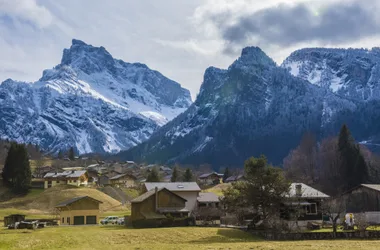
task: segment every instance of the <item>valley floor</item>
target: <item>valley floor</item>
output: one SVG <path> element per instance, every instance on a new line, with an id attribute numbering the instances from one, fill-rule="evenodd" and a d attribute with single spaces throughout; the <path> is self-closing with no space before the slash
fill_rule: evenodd
<path id="1" fill-rule="evenodd" d="M 96 226 L 89 226 L 67 227 L 62 226 L 35 230 L 16 230 L 0 229 L 0 249 L 279 249 L 283 250 L 326 249 L 379 249 L 380 241 L 341 240 L 331 241 L 308 241 L 286 242 L 273 242 L 265 241 L 256 238 L 247 233 L 237 230 L 232 229 L 210 228 L 197 228 L 193 227 L 181 228 L 137 229 L 129 229 L 119 226 L 110 226 L 106 227 Z"/>

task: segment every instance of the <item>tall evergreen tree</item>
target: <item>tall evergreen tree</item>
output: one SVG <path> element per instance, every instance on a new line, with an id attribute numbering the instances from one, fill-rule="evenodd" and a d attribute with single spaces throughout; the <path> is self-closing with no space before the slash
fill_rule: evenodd
<path id="1" fill-rule="evenodd" d="M 183 179 L 184 182 L 189 182 L 193 181 L 193 174 L 190 168 L 187 168 L 184 174 Z"/>
<path id="2" fill-rule="evenodd" d="M 147 177 L 146 182 L 160 182 L 160 178 L 158 170 L 155 168 L 153 168 L 150 173 L 149 173 Z"/>
<path id="3" fill-rule="evenodd" d="M 23 145 L 15 143 L 12 143 L 8 152 L 3 171 L 2 176 L 6 185 L 11 188 L 13 192 L 18 193 L 24 193 L 28 191 L 31 185 L 31 172 L 28 153 L 26 147 Z"/>
<path id="4" fill-rule="evenodd" d="M 72 146 L 69 150 L 68 154 L 68 158 L 71 160 L 74 160 L 75 158 L 75 154 L 74 149 Z"/>
<path id="5" fill-rule="evenodd" d="M 368 170 L 367 165 L 358 145 L 357 145 L 348 128 L 346 125 L 343 125 L 340 132 L 338 142 L 338 148 L 341 160 L 341 164 L 339 170 L 342 178 L 341 182 L 342 191 L 346 191 L 368 181 Z"/>
<path id="6" fill-rule="evenodd" d="M 227 178 L 228 178 L 232 175 L 231 174 L 228 167 L 227 167 L 224 172 L 223 177 L 223 182 L 225 182 Z"/>
<path id="7" fill-rule="evenodd" d="M 173 169 L 173 170 L 171 178 L 171 182 L 176 182 L 178 179 L 178 171 L 176 165 Z"/>
<path id="8" fill-rule="evenodd" d="M 285 199 L 284 194 L 288 193 L 290 185 L 284 177 L 282 169 L 274 167 L 268 164 L 265 155 L 258 158 L 252 157 L 245 161 L 245 166 L 244 164 L 246 182 L 233 182 L 232 185 L 223 191 L 222 203 L 225 205 L 225 209 L 229 212 L 236 215 L 241 218 L 250 213 L 250 211 L 258 211 L 256 221 L 263 220 L 263 225 L 268 226 L 267 222 L 273 217 L 277 215 Z"/>

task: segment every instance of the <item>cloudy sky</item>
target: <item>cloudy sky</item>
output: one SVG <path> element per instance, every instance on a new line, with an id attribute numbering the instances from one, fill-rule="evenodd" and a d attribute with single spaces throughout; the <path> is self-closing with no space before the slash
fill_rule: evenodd
<path id="1" fill-rule="evenodd" d="M 104 46 L 114 57 L 129 62 L 141 62 L 175 80 L 190 90 L 194 98 L 198 92 L 206 67 L 213 66 L 225 68 L 237 58 L 242 48 L 246 46 L 259 46 L 279 64 L 294 50 L 304 47 L 364 47 L 369 48 L 380 45 L 380 0 L 200 0 L 0 0 L 0 81 L 10 78 L 18 80 L 35 81 L 41 76 L 43 69 L 51 68 L 60 62 L 63 48 L 70 47 L 72 37 L 96 46 Z"/>

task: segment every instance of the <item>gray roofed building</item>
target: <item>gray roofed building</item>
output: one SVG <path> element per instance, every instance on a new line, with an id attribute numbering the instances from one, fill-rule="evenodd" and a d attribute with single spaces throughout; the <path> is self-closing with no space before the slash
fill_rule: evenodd
<path id="1" fill-rule="evenodd" d="M 46 173 L 44 177 L 45 178 L 63 178 L 61 177 L 68 178 L 76 178 L 81 176 L 85 174 L 88 171 L 82 170 L 80 171 L 65 171 L 60 173 L 54 172 Z"/>
<path id="2" fill-rule="evenodd" d="M 286 196 L 290 198 L 296 198 L 294 197 L 303 198 L 329 198 L 329 196 L 328 195 L 324 193 L 305 184 L 301 183 L 292 183 L 290 186 L 289 192 Z"/>
<path id="3" fill-rule="evenodd" d="M 206 173 L 199 176 L 199 179 L 202 179 L 207 178 L 213 175 L 215 176 L 222 177 L 223 177 L 223 174 L 217 173 L 218 172 L 213 172 L 211 173 Z"/>
<path id="4" fill-rule="evenodd" d="M 56 172 L 54 172 L 46 173 L 44 177 L 44 189 L 48 188 L 53 187 L 57 185 L 63 184 L 76 185 L 74 186 L 87 185 L 88 183 L 88 175 L 87 171 L 83 170 L 79 171 L 65 171 L 60 173 Z"/>
<path id="5" fill-rule="evenodd" d="M 160 188 L 164 188 L 164 187 L 171 191 L 175 191 L 179 192 L 184 191 L 195 191 L 200 192 L 201 190 L 197 183 L 195 182 L 180 182 L 162 183 L 146 182 L 144 185 L 147 191 L 154 189 L 156 187 Z"/>

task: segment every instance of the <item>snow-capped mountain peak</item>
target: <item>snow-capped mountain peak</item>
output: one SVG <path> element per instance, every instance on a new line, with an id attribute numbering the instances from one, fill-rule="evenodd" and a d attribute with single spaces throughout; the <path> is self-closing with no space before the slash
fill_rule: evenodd
<path id="1" fill-rule="evenodd" d="M 184 111 L 191 103 L 190 93 L 179 84 L 167 78 L 160 73 L 150 69 L 146 65 L 139 63 L 129 63 L 113 58 L 109 52 L 103 47 L 95 47 L 73 38 L 71 47 L 64 50 L 61 63 L 52 69 L 45 70 L 39 81 L 32 83 L 16 82 L 12 80 L 7 80 L 0 85 L 0 113 L 4 115 L 0 122 L 0 137 L 19 141 L 38 144 L 43 148 L 55 152 L 60 149 L 66 149 L 74 145 L 80 153 L 99 152 L 116 152 L 133 146 L 147 139 L 158 127 L 163 125 Z M 18 123 L 29 127 L 29 131 L 16 127 L 12 129 L 12 123 Z M 10 115 L 12 120 L 6 120 Z"/>

